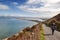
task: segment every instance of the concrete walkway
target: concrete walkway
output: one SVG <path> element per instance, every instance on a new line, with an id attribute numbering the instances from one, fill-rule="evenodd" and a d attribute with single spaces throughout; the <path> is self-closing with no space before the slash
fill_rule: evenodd
<path id="1" fill-rule="evenodd" d="M 52 35 L 51 31 L 52 33 L 51 29 L 44 24 L 41 26 L 43 26 L 45 38 L 47 40 L 60 40 L 60 32 L 56 31 L 55 30 L 54 35 Z"/>

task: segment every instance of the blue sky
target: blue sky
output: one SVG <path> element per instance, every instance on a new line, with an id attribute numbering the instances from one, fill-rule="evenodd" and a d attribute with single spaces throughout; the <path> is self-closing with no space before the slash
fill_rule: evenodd
<path id="1" fill-rule="evenodd" d="M 51 17 L 57 15 L 60 11 L 60 0 L 52 0 L 54 1 L 50 0 L 0 0 L 0 17 L 1 15 L 8 16 L 18 16 L 31 17 Z"/>

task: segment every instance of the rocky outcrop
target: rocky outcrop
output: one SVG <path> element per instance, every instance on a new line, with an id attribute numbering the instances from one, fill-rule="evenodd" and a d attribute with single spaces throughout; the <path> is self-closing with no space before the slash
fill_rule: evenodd
<path id="1" fill-rule="evenodd" d="M 31 27 L 28 27 L 24 29 L 20 32 L 16 34 L 11 37 L 4 39 L 5 40 L 40 40 L 40 34 L 39 36 L 40 32 L 40 27 L 43 25 L 40 23 L 36 25 L 35 25 L 30 28 Z"/>

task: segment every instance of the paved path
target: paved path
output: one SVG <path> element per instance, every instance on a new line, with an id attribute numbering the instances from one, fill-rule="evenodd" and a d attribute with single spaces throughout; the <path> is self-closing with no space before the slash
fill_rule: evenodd
<path id="1" fill-rule="evenodd" d="M 45 38 L 47 40 L 60 40 L 60 32 L 56 31 L 55 30 L 54 35 L 50 35 L 53 33 L 51 33 L 51 29 L 45 25 L 43 23 L 42 27 L 43 26 Z"/>

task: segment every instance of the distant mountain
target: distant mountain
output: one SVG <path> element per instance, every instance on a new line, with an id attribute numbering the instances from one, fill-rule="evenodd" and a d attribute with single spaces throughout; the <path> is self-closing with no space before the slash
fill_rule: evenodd
<path id="1" fill-rule="evenodd" d="M 34 17 L 22 17 L 10 16 L 0 16 L 0 19 L 3 19 L 1 18 L 6 19 L 16 19 L 21 20 L 19 19 L 23 20 L 27 20 L 37 22 L 39 22 L 46 21 L 44 20 L 48 18 L 44 18 Z"/>

